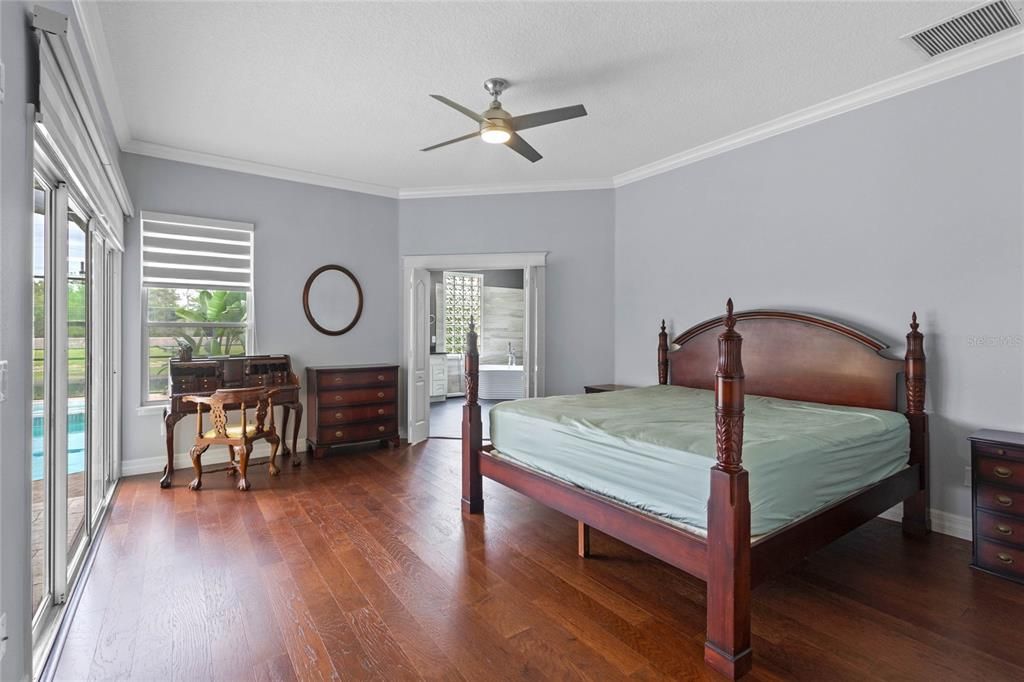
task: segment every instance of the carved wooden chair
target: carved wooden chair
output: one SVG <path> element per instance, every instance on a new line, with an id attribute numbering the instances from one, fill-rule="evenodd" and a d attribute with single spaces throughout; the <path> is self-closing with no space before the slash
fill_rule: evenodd
<path id="1" fill-rule="evenodd" d="M 269 472 L 272 477 L 280 473 L 275 461 L 280 442 L 274 423 L 273 396 L 279 389 L 259 388 L 220 389 L 208 396 L 198 395 L 183 396 L 183 401 L 197 403 L 197 434 L 190 454 L 196 477 L 188 486 L 193 490 L 199 490 L 202 486 L 202 454 L 212 445 L 224 445 L 228 447 L 230 456 L 229 475 L 241 475 L 237 487 L 244 492 L 251 487 L 246 476 L 254 441 L 265 440 L 270 444 Z M 240 424 L 236 426 L 227 426 L 227 413 L 237 407 L 241 414 Z M 214 428 L 204 431 L 203 416 L 204 406 L 209 408 Z M 255 408 L 255 423 L 248 422 L 247 410 Z"/>

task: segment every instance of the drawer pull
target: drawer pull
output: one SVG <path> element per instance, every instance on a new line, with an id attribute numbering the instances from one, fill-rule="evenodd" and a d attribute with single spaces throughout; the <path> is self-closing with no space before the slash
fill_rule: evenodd
<path id="1" fill-rule="evenodd" d="M 999 523 L 996 527 L 996 531 L 1001 534 L 1009 536 L 1013 534 L 1013 529 L 1010 527 Z"/>
<path id="2" fill-rule="evenodd" d="M 384 426 L 379 426 L 378 428 L 379 432 L 383 432 L 386 430 Z"/>
<path id="3" fill-rule="evenodd" d="M 1002 478 L 1009 478 L 1012 474 L 1012 470 L 1006 467 L 1000 466 L 996 466 L 993 471 L 996 476 Z"/>
<path id="4" fill-rule="evenodd" d="M 336 412 L 334 416 L 335 416 L 335 418 L 339 419 L 343 418 L 343 413 L 341 412 Z"/>
<path id="5" fill-rule="evenodd" d="M 337 432 L 336 430 L 334 435 L 337 437 L 343 437 L 343 431 L 338 430 Z"/>
<path id="6" fill-rule="evenodd" d="M 377 412 L 378 412 L 378 415 L 382 415 L 386 412 L 385 411 L 383 408 L 379 408 Z"/>
<path id="7" fill-rule="evenodd" d="M 1004 553 L 998 553 L 997 557 L 999 561 L 1005 564 L 1010 565 L 1014 563 L 1013 557 L 1008 554 Z"/>
<path id="8" fill-rule="evenodd" d="M 339 402 L 343 400 L 343 396 L 341 395 L 335 395 L 334 398 L 335 402 Z"/>
<path id="9" fill-rule="evenodd" d="M 385 380 L 385 376 L 382 374 L 381 374 L 377 376 L 377 378 L 379 381 L 383 381 Z"/>
<path id="10" fill-rule="evenodd" d="M 385 392 L 378 392 L 377 395 L 378 398 L 383 398 L 385 394 L 383 393 Z"/>
<path id="11" fill-rule="evenodd" d="M 998 455 L 1005 455 L 1005 451 L 1002 449 L 996 449 L 995 452 Z"/>
<path id="12" fill-rule="evenodd" d="M 1005 507 L 1009 507 L 1013 505 L 1013 500 L 1010 496 L 1004 495 L 997 495 L 996 500 L 998 504 Z"/>
<path id="13" fill-rule="evenodd" d="M 334 383 L 338 384 L 344 382 L 344 378 L 340 376 L 334 379 Z"/>

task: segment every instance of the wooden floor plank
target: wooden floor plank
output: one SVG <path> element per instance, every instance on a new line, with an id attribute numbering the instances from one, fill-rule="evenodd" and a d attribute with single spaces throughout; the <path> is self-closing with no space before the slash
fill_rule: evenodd
<path id="1" fill-rule="evenodd" d="M 576 557 L 576 522 L 492 482 L 485 481 L 486 515 L 467 517 L 461 514 L 459 441 L 432 441 L 399 449 L 352 448 L 270 478 L 264 466 L 252 471 L 252 490 L 241 494 L 224 474 L 208 475 L 200 492 L 186 490 L 187 471 L 173 490 L 159 490 L 156 475 L 122 480 L 54 675 L 59 680 L 108 679 L 159 680 L 466 679 L 717 680 L 703 664 L 704 584 L 595 530 L 590 560 Z M 969 544 L 936 534 L 922 540 L 903 538 L 898 525 L 878 519 L 838 541 L 753 592 L 754 681 L 900 679 L 1024 680 L 1024 587 L 969 570 Z"/>

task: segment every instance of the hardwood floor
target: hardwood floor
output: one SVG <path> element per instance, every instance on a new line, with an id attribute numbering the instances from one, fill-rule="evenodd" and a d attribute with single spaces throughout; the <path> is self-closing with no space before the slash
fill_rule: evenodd
<path id="1" fill-rule="evenodd" d="M 462 415 L 465 399 L 460 397 L 453 397 L 443 401 L 435 402 L 430 404 L 430 431 L 431 437 L 461 439 L 462 427 Z M 492 407 L 506 401 L 480 399 L 481 413 L 484 440 L 489 440 L 490 436 L 489 412 Z"/>
<path id="2" fill-rule="evenodd" d="M 714 679 L 703 663 L 704 584 L 595 531 L 592 560 L 576 558 L 576 522 L 486 480 L 487 515 L 464 520 L 459 511 L 459 442 L 439 440 L 396 450 L 350 449 L 292 470 L 286 463 L 278 480 L 268 480 L 266 467 L 256 468 L 251 492 L 240 493 L 223 473 L 205 477 L 201 493 L 187 491 L 188 472 L 180 472 L 174 489 L 159 490 L 156 475 L 123 480 L 56 672 L 56 679 L 211 680 L 369 679 Z M 897 524 L 876 520 L 810 558 L 797 569 L 754 590 L 754 680 L 969 680 L 1024 680 L 1024 587 L 968 569 L 970 543 L 935 534 L 924 540 L 904 539 Z"/>

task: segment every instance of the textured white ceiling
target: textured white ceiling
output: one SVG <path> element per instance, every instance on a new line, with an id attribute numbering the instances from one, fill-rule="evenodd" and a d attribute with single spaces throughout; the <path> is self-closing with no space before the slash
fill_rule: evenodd
<path id="1" fill-rule="evenodd" d="M 928 60 L 899 36 L 977 4 L 954 2 L 418 3 L 245 3 L 103 2 L 99 15 L 130 136 L 133 140 L 381 185 L 403 188 L 601 180 L 919 67 Z M 513 85 L 501 100 L 512 115 L 579 103 L 585 104 L 590 116 L 524 132 L 524 137 L 546 157 L 534 165 L 504 147 L 472 140 L 424 154 L 417 149 L 474 130 L 473 122 L 426 96 L 440 93 L 479 111 L 489 103 L 481 83 L 489 76 L 506 77 Z"/>

